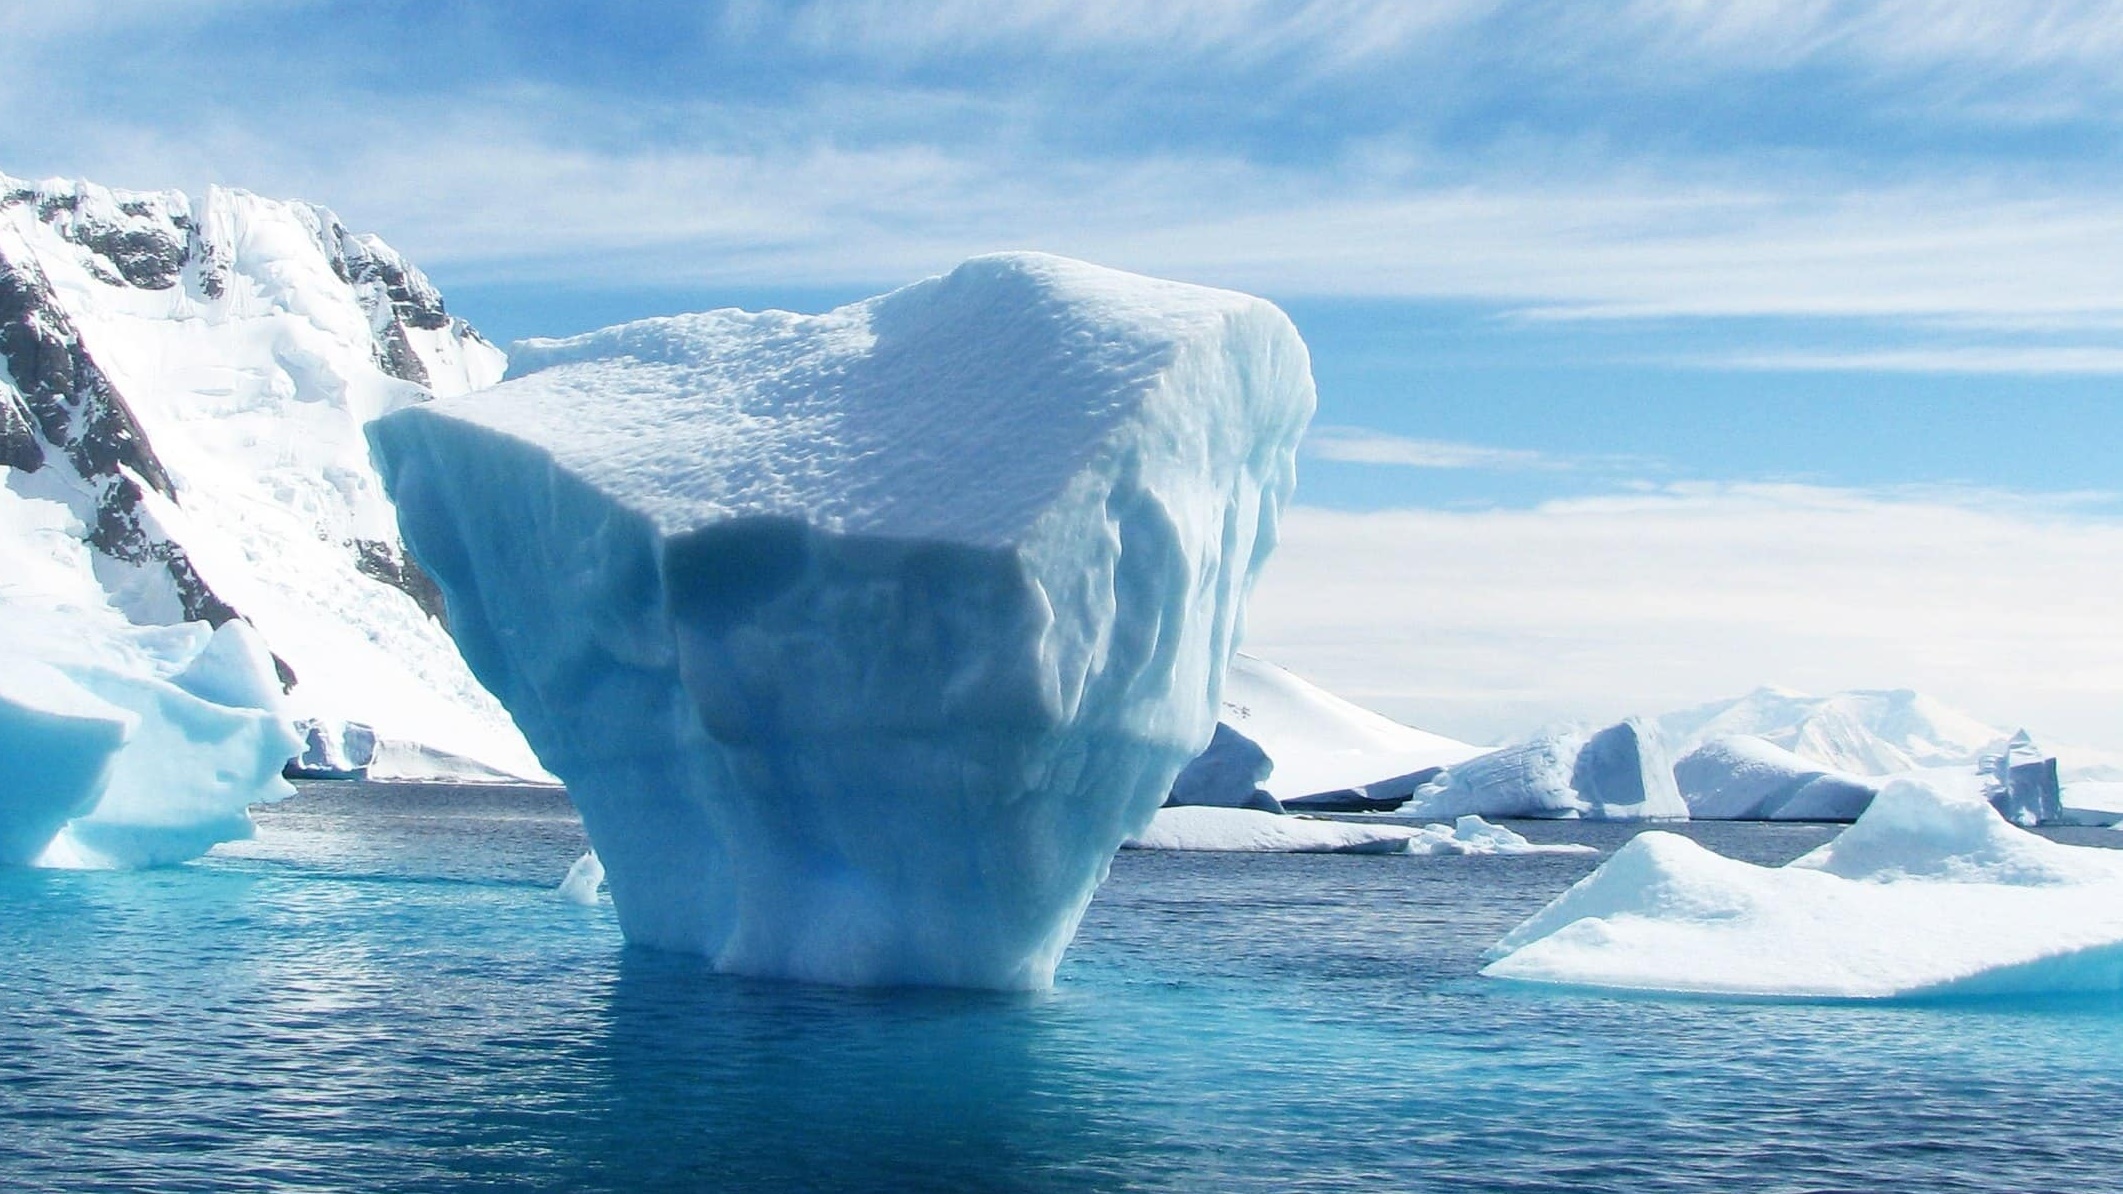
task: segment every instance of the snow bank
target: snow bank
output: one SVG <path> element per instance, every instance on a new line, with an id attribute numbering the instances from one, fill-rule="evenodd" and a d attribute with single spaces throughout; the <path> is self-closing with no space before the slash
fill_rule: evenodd
<path id="1" fill-rule="evenodd" d="M 1683 756 L 1673 765 L 1676 783 L 1693 819 L 1828 821 L 1852 821 L 1862 814 L 1877 793 L 1878 783 L 1832 771 L 1758 737 L 1736 735 L 1711 739 Z"/>
<path id="2" fill-rule="evenodd" d="M 1785 867 L 1765 868 L 1722 857 L 1674 834 L 1646 832 L 1500 942 L 1484 975 L 1529 982 L 1639 990 L 1778 997 L 1877 998 L 1955 994 L 2082 992 L 2123 990 L 2123 852 L 2056 844 L 2006 823 L 1970 783 L 1963 790 L 1911 778 L 1889 782 L 1860 819 L 1832 842 Z"/>
<path id="3" fill-rule="evenodd" d="M 1196 806 L 1161 808 L 1148 828 L 1124 843 L 1130 849 L 1170 851 L 1413 854 L 1446 855 L 1573 853 L 1593 852 L 1591 847 L 1569 844 L 1535 844 L 1507 827 L 1494 825 L 1476 816 L 1460 817 L 1455 825 L 1414 826 L 1281 815 L 1249 809 Z"/>
<path id="4" fill-rule="evenodd" d="M 1656 730 L 1634 717 L 1589 735 L 1577 730 L 1547 734 L 1450 767 L 1441 777 L 1419 790 L 1405 812 L 1423 817 L 1450 817 L 1471 814 L 1492 817 L 1685 820 L 1689 815 Z"/>
<path id="5" fill-rule="evenodd" d="M 456 642 L 578 803 L 625 933 L 632 941 L 705 954 L 726 971 L 856 984 L 912 983 L 1044 987 L 1114 849 L 1148 822 L 1183 764 L 1207 745 L 1248 587 L 1272 546 L 1313 395 L 1305 349 L 1284 315 L 1256 298 L 1130 276 L 1043 255 L 980 257 L 943 276 L 821 316 L 725 311 L 652 320 L 514 350 L 514 378 L 490 390 L 394 413 L 368 431 L 409 547 L 443 588 Z"/>

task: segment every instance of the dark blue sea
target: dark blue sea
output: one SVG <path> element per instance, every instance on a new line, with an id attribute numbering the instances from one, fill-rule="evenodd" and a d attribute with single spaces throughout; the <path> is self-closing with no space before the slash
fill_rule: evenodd
<path id="1" fill-rule="evenodd" d="M 1455 858 L 1121 854 L 1048 995 L 848 991 L 724 979 L 690 960 L 627 949 L 609 908 L 566 904 L 552 890 L 586 843 L 563 796 L 540 791 L 319 784 L 260 816 L 260 838 L 183 868 L 137 873 L 0 872 L 0 1188 L 7 1191 L 904 1190 L 2115 1191 L 2123 1186 L 2123 1003 L 2116 1000 L 1870 1006 L 1765 1004 L 1527 993 L 1476 978 L 1483 949 L 1597 863 L 1593 857 Z M 1779 863 L 1828 838 L 1826 826 L 1705 825 L 1687 831 L 1722 852 Z M 1549 823 L 1517 826 L 1538 840 L 1582 840 L 1611 852 L 1631 829 Z"/>

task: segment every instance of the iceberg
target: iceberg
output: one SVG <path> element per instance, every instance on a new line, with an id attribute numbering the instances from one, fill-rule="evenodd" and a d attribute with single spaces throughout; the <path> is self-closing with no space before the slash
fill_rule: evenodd
<path id="1" fill-rule="evenodd" d="M 2043 753 L 2024 728 L 1980 758 L 1979 769 L 1984 775 L 1985 798 L 2009 821 L 2027 827 L 2066 821 L 2057 758 Z"/>
<path id="2" fill-rule="evenodd" d="M 1545 734 L 1448 768 L 1443 775 L 1420 788 L 1406 812 L 1423 817 L 1485 816 L 1614 820 L 1686 820 L 1689 814 L 1656 729 L 1633 717 L 1590 735 L 1575 730 Z"/>
<path id="3" fill-rule="evenodd" d="M 1712 738 L 1680 758 L 1674 765 L 1675 780 L 1692 818 L 1738 820 L 1853 821 L 1862 814 L 1878 791 L 1878 781 L 1843 774 L 1813 763 L 1762 738 L 1745 735 Z"/>
<path id="4" fill-rule="evenodd" d="M 1520 982 L 1629 990 L 1782 998 L 1880 999 L 1914 997 L 2123 991 L 2123 851 L 2058 844 L 2007 823 L 1976 787 L 1903 777 L 1889 782 L 1857 821 L 1831 842 L 1783 867 L 1762 867 L 1722 857 L 1675 833 L 1646 832 L 1498 943 L 1483 975 Z"/>
<path id="5" fill-rule="evenodd" d="M 1274 815 L 1285 811 L 1281 803 L 1261 786 L 1273 770 L 1273 763 L 1257 743 L 1221 721 L 1216 726 L 1209 746 L 1179 772 L 1165 803 L 1169 807 L 1216 807 L 1256 809 Z"/>
<path id="6" fill-rule="evenodd" d="M 1536 844 L 1505 826 L 1494 825 L 1477 816 L 1460 817 L 1452 827 L 1439 824 L 1418 826 L 1355 822 L 1275 814 L 1252 809 L 1201 806 L 1167 807 L 1158 811 L 1147 828 L 1124 843 L 1128 849 L 1173 851 L 1457 855 L 1508 855 L 1594 852 L 1592 847 L 1574 844 Z"/>
<path id="7" fill-rule="evenodd" d="M 279 772 L 300 745 L 280 708 L 281 690 L 271 654 L 253 627 L 237 619 L 211 630 L 203 621 L 140 627 L 129 623 L 94 577 L 80 523 L 63 506 L 23 496 L 0 484 L 0 686 L 0 864 L 129 868 L 185 861 L 222 842 L 252 835 L 248 806 L 293 794 Z"/>
<path id="8" fill-rule="evenodd" d="M 1183 765 L 1208 743 L 1248 589 L 1273 546 L 1314 395 L 1306 350 L 1286 317 L 1266 301 L 1032 254 L 1001 254 L 826 315 L 710 311 L 512 348 L 512 378 L 494 388 L 397 411 L 367 430 L 407 546 L 443 592 L 451 635 L 580 809 L 623 931 L 632 942 L 706 955 L 721 971 L 837 983 L 1043 988 L 1120 843 L 1147 825 Z"/>

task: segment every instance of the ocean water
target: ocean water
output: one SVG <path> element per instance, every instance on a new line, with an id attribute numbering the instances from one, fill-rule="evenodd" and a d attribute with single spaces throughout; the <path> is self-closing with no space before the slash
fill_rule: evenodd
<path id="1" fill-rule="evenodd" d="M 1122 854 L 1049 994 L 1006 996 L 927 991 L 851 992 L 719 978 L 691 960 L 626 949 L 608 905 L 584 909 L 552 893 L 585 842 L 563 798 L 548 792 L 318 785 L 260 816 L 260 838 L 186 867 L 138 874 L 0 871 L 0 1190 L 1193 1190 L 2094 1191 L 2123 1187 L 2123 1002 L 2113 1000 L 1795 1005 L 1527 993 L 1476 978 L 1483 949 L 1596 863 L 1589 857 L 1471 858 Z M 1687 831 L 1726 853 L 1777 863 L 1827 839 L 1827 827 L 1699 825 Z M 1522 824 L 1529 837 L 1617 846 L 1628 827 Z"/>

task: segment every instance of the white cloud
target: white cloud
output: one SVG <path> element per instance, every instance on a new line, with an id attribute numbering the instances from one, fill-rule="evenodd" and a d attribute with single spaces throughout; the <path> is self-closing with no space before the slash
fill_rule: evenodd
<path id="1" fill-rule="evenodd" d="M 1708 358 L 1697 363 L 1706 368 L 1780 372 L 1869 372 L 2054 376 L 2123 374 L 2123 348 L 2092 346 L 1971 346 L 1884 350 L 1828 352 L 1777 352 Z"/>
<path id="2" fill-rule="evenodd" d="M 1398 436 L 1356 427 L 1321 426 L 1309 430 L 1303 447 L 1308 456 L 1329 461 L 1443 470 L 1522 471 L 1561 471 L 1573 467 L 1570 461 L 1536 451 Z"/>
<path id="3" fill-rule="evenodd" d="M 1880 492 L 1783 485 L 1680 485 L 1637 494 L 1554 502 L 1530 510 L 1338 512 L 1298 506 L 1250 607 L 1247 647 L 1353 698 L 1425 727 L 1491 740 L 1562 718 L 1605 719 L 1737 694 L 1765 682 L 1819 693 L 1849 687 L 1915 687 L 1999 724 L 2021 724 L 2085 745 L 2123 746 L 2123 621 L 2114 614 L 2123 581 L 2123 521 L 2099 516 L 2086 504 L 1972 492 Z"/>

